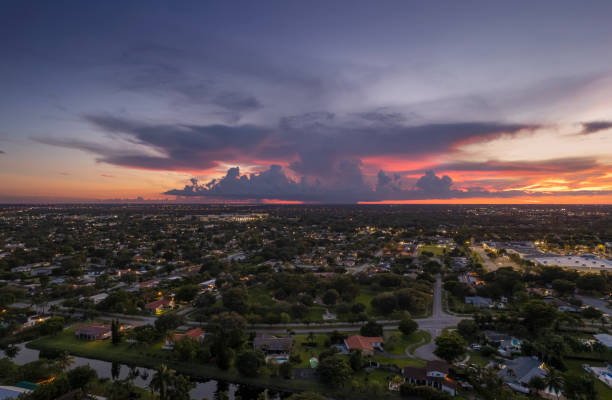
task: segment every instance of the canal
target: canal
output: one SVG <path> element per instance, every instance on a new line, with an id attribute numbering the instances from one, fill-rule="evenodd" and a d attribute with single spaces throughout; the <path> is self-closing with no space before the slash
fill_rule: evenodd
<path id="1" fill-rule="evenodd" d="M 111 380 L 118 380 L 125 379 L 132 371 L 132 376 L 137 375 L 133 382 L 137 386 L 148 390 L 148 385 L 155 372 L 151 369 L 87 358 L 74 356 L 74 363 L 68 368 L 71 369 L 79 366 L 88 365 L 96 371 L 99 378 L 107 378 Z M 191 378 L 196 384 L 195 388 L 191 390 L 190 395 L 191 399 L 217 399 L 220 392 L 227 392 L 231 400 L 237 397 L 243 400 L 257 399 L 258 395 L 267 390 L 267 389 L 247 385 L 230 383 L 225 381 L 196 379 Z M 13 360 L 16 364 L 21 365 L 38 360 L 40 351 L 27 348 L 24 343 L 16 345 L 21 349 Z M 268 398 L 272 400 L 279 400 L 288 395 L 268 390 Z M 4 357 L 4 353 L 0 350 L 0 358 Z"/>

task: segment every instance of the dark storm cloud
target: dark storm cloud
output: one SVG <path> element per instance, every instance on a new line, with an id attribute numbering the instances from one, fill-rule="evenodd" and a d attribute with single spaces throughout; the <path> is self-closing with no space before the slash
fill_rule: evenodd
<path id="1" fill-rule="evenodd" d="M 445 175 L 443 177 L 439 177 L 435 174 L 433 170 L 428 170 L 416 183 L 416 187 L 424 192 L 439 196 L 445 196 L 451 192 L 452 180 L 451 178 Z"/>
<path id="2" fill-rule="evenodd" d="M 0 149 L 0 154 L 5 154 L 5 151 L 1 150 Z"/>
<path id="3" fill-rule="evenodd" d="M 395 125 L 404 123 L 408 119 L 404 114 L 383 109 L 378 110 L 370 111 L 367 112 L 355 113 L 356 116 L 366 121 L 377 123 Z M 410 116 L 415 117 L 415 114 Z"/>
<path id="4" fill-rule="evenodd" d="M 398 176 L 391 178 L 383 171 L 379 172 L 377 185 L 373 188 L 364 183 L 359 163 L 346 163 L 334 172 L 336 180 L 334 185 L 326 185 L 318 181 L 309 184 L 305 179 L 295 181 L 287 177 L 281 166 L 271 165 L 269 169 L 258 174 L 240 175 L 239 168 L 230 168 L 225 177 L 218 180 L 214 179 L 205 184 L 199 184 L 195 178 L 182 189 L 169 190 L 163 194 L 181 197 L 221 198 L 232 199 L 247 199 L 251 200 L 270 199 L 327 203 L 354 203 L 360 201 L 388 201 L 480 198 L 495 197 L 510 198 L 520 196 L 541 197 L 547 193 L 529 193 L 521 190 L 501 191 L 490 191 L 479 188 L 473 188 L 460 190 L 454 189 L 452 179 L 447 176 L 438 177 L 433 171 L 427 171 L 418 181 L 414 188 L 401 189 Z M 610 192 L 579 191 L 567 193 L 571 195 L 609 194 Z"/>
<path id="5" fill-rule="evenodd" d="M 583 129 L 580 133 L 585 135 L 594 133 L 612 128 L 612 121 L 594 121 L 592 122 L 582 123 Z"/>
<path id="6" fill-rule="evenodd" d="M 207 169 L 221 162 L 265 160 L 271 163 L 282 161 L 293 161 L 290 166 L 296 173 L 310 177 L 328 178 L 330 170 L 341 167 L 348 168 L 347 160 L 359 160 L 364 157 L 383 156 L 411 157 L 444 152 L 461 142 L 490 140 L 505 134 L 515 134 L 521 130 L 534 128 L 530 125 L 475 122 L 465 123 L 430 124 L 417 126 L 389 125 L 377 126 L 336 123 L 334 114 L 322 112 L 282 118 L 276 127 L 267 127 L 252 125 L 226 125 L 150 124 L 107 115 L 90 115 L 85 117 L 87 121 L 110 136 L 153 149 L 160 154 L 156 155 L 129 152 L 124 149 L 117 150 L 79 140 L 38 138 L 39 142 L 65 147 L 78 148 L 99 155 L 99 161 L 122 166 L 162 170 L 180 170 L 189 171 Z"/>

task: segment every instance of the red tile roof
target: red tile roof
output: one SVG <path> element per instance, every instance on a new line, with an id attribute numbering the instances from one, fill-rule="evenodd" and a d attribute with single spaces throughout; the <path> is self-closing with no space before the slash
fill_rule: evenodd
<path id="1" fill-rule="evenodd" d="M 162 306 L 166 306 L 166 305 L 170 304 L 170 301 L 164 298 L 161 299 L 150 303 L 149 303 L 145 305 L 145 308 L 150 309 L 156 309 Z"/>
<path id="2" fill-rule="evenodd" d="M 185 333 L 175 334 L 173 336 L 173 341 L 175 342 L 183 340 L 185 337 L 189 337 L 195 340 L 198 340 L 205 332 L 200 328 L 195 328 L 190 330 Z"/>
<path id="3" fill-rule="evenodd" d="M 382 337 L 366 337 L 358 335 L 354 335 L 346 338 L 346 343 L 349 350 L 357 349 L 362 350 L 366 350 L 373 351 L 372 343 L 382 343 L 383 341 Z"/>

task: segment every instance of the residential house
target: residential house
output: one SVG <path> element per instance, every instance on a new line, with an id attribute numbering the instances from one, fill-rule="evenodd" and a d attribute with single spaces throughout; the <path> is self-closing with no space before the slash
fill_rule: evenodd
<path id="1" fill-rule="evenodd" d="M 375 348 L 383 352 L 383 337 L 368 337 L 357 335 L 353 335 L 344 340 L 345 346 L 349 352 L 355 350 L 360 350 L 364 356 L 370 356 L 374 355 Z"/>
<path id="2" fill-rule="evenodd" d="M 507 334 L 493 331 L 484 331 L 484 335 L 486 340 L 488 344 L 496 345 L 499 353 L 503 356 L 510 357 L 512 353 L 521 351 L 521 341 L 517 338 Z"/>
<path id="3" fill-rule="evenodd" d="M 27 328 L 35 326 L 35 325 L 43 322 L 50 318 L 50 316 L 32 315 L 33 316 L 28 316 L 26 320 L 24 322 L 23 320 L 22 328 Z"/>
<path id="4" fill-rule="evenodd" d="M 91 341 L 109 339 L 112 335 L 111 328 L 106 325 L 87 325 L 79 327 L 75 331 L 75 335 L 77 338 Z"/>
<path id="5" fill-rule="evenodd" d="M 529 383 L 536 376 L 544 379 L 548 370 L 545 364 L 534 357 L 518 357 L 512 360 L 509 360 L 502 364 L 498 376 L 503 379 L 508 386 L 515 391 L 521 393 L 526 394 L 530 394 Z M 560 392 L 558 393 L 549 387 L 538 393 L 542 397 L 550 399 L 558 399 L 563 398 Z"/>
<path id="6" fill-rule="evenodd" d="M 281 337 L 271 336 L 263 334 L 258 334 L 253 340 L 253 345 L 255 349 L 260 350 L 267 354 L 290 354 L 293 344 L 293 338 L 290 336 L 285 337 Z"/>
<path id="7" fill-rule="evenodd" d="M 101 294 L 94 295 L 89 297 L 89 301 L 90 299 L 94 304 L 98 304 L 109 296 L 108 295 L 107 293 L 99 293 Z"/>
<path id="8" fill-rule="evenodd" d="M 174 307 L 174 302 L 173 298 L 169 299 L 163 298 L 160 299 L 152 302 L 145 305 L 145 309 L 146 309 L 155 313 L 156 314 L 160 314 L 165 310 Z"/>
<path id="9" fill-rule="evenodd" d="M 447 376 L 449 368 L 447 361 L 437 360 L 433 360 L 431 361 L 427 361 L 426 367 L 404 367 L 402 372 L 404 380 L 407 383 L 419 386 L 429 386 L 447 392 L 452 396 L 456 396 L 457 383 Z"/>
<path id="10" fill-rule="evenodd" d="M 174 344 L 187 338 L 192 339 L 201 343 L 205 337 L 205 332 L 200 328 L 195 328 L 182 333 L 174 333 L 171 339 L 166 339 L 165 343 L 162 347 L 162 349 L 167 350 L 171 350 L 174 348 Z"/>

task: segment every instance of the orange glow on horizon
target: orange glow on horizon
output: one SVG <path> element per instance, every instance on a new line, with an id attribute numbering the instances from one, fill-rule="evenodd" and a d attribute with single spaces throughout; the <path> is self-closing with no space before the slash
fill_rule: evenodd
<path id="1" fill-rule="evenodd" d="M 441 199 L 419 200 L 390 200 L 370 202 L 359 202 L 356 204 L 367 204 L 372 205 L 379 204 L 383 205 L 422 204 L 506 204 L 510 205 L 513 204 L 560 204 L 612 204 L 612 195 L 592 196 L 585 196 L 551 195 L 549 196 L 520 196 L 508 198 L 496 197 L 465 198 L 459 199 Z"/>

